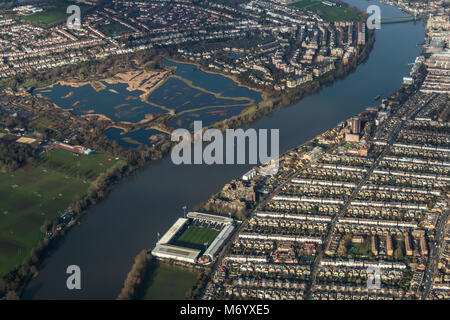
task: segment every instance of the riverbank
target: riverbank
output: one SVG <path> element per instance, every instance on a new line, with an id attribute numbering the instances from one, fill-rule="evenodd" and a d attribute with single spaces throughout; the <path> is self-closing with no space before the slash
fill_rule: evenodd
<path id="1" fill-rule="evenodd" d="M 267 115 L 278 109 L 288 107 L 300 101 L 306 97 L 319 92 L 326 86 L 332 85 L 336 82 L 346 78 L 348 75 L 357 70 L 358 66 L 367 60 L 376 40 L 374 32 L 370 30 L 368 40 L 366 44 L 355 59 L 350 63 L 346 65 L 340 63 L 336 69 L 323 75 L 322 77 L 315 79 L 296 88 L 288 89 L 282 92 L 274 92 L 271 94 L 265 91 L 266 98 L 261 102 L 255 106 L 251 106 L 238 115 L 222 121 L 211 126 L 212 127 L 222 130 L 229 128 L 236 128 L 251 124 L 259 119 L 263 116 Z"/>
<path id="2" fill-rule="evenodd" d="M 289 106 L 300 101 L 304 98 L 312 94 L 319 92 L 324 86 L 331 85 L 336 81 L 343 79 L 356 70 L 358 66 L 367 60 L 375 42 L 375 34 L 372 30 L 368 30 L 368 38 L 365 45 L 361 46 L 357 56 L 345 66 L 341 61 L 337 64 L 336 69 L 325 74 L 318 78 L 297 87 L 281 91 L 277 91 L 267 88 L 257 87 L 243 81 L 237 76 L 207 68 L 202 64 L 190 61 L 186 61 L 163 54 L 164 59 L 176 63 L 192 65 L 207 73 L 219 75 L 231 79 L 241 87 L 260 92 L 263 99 L 261 102 L 250 105 L 239 114 L 212 124 L 208 127 L 216 128 L 222 130 L 229 128 L 236 128 L 251 124 L 265 115 L 267 115 L 278 109 Z"/>
<path id="3" fill-rule="evenodd" d="M 201 276 L 199 271 L 180 266 L 172 265 L 153 260 L 144 277 L 142 282 L 137 290 L 135 299 L 142 300 L 184 300 L 189 296 L 193 286 Z"/>
<path id="4" fill-rule="evenodd" d="M 95 203 L 92 199 L 97 199 L 108 193 L 108 185 L 105 181 L 126 172 L 126 163 L 124 159 L 103 153 L 95 153 L 83 156 L 77 156 L 67 151 L 54 149 L 41 154 L 34 164 L 17 170 L 11 173 L 2 173 L 2 184 L 0 188 L 8 200 L 1 203 L 4 210 L 0 229 L 0 243 L 3 249 L 0 253 L 0 298 L 4 295 L 11 298 L 18 296 L 28 281 L 38 275 L 37 267 L 50 249 L 65 232 L 76 224 L 89 207 Z"/>
<path id="5" fill-rule="evenodd" d="M 149 270 L 153 269 L 153 264 L 158 264 L 167 268 L 173 268 L 172 272 L 176 272 L 176 269 L 189 270 L 194 270 L 200 274 L 196 281 L 192 284 L 189 291 L 184 287 L 179 287 L 171 285 L 171 281 L 167 281 L 166 277 L 157 273 L 152 277 L 150 284 L 145 280 L 136 287 L 141 290 L 136 290 L 137 293 L 135 298 L 156 299 L 162 299 L 156 293 L 156 283 L 159 293 L 162 290 L 170 291 L 172 295 L 163 297 L 163 299 L 180 299 L 184 296 L 187 299 L 197 299 L 202 293 L 210 278 L 214 266 L 220 265 L 219 259 L 208 266 L 177 261 L 169 259 L 154 258 L 154 262 L 149 266 Z M 307 164 L 309 160 L 305 156 L 307 152 L 320 145 L 323 151 L 333 148 L 340 142 L 343 137 L 343 128 L 331 128 L 300 145 L 294 147 L 284 152 L 279 157 L 279 172 L 270 178 L 279 181 L 283 181 L 293 174 L 293 162 L 298 169 Z M 251 206 L 247 208 L 245 214 L 241 215 L 234 212 L 231 208 L 227 208 L 225 203 L 230 204 L 229 200 L 218 200 L 226 198 L 226 196 L 222 197 L 221 192 L 228 189 L 227 186 L 238 183 L 239 179 L 229 181 L 221 191 L 213 195 L 205 202 L 193 208 L 193 211 L 203 212 L 214 215 L 229 215 L 240 221 L 238 225 L 245 223 L 255 209 L 267 196 L 261 196 L 258 201 L 254 201 Z M 220 202 L 215 204 L 215 208 L 210 207 L 206 208 L 209 201 L 215 199 Z M 233 235 L 220 251 L 225 252 L 229 244 L 233 243 Z M 252 168 L 260 173 L 266 166 L 262 165 Z M 232 201 L 232 207 L 237 206 L 236 201 Z M 149 248 L 144 250 L 150 252 Z"/>

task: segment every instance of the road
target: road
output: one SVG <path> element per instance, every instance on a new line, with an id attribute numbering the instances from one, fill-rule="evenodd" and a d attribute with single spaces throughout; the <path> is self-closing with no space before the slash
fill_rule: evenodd
<path id="1" fill-rule="evenodd" d="M 438 221 L 436 225 L 436 232 L 435 241 L 431 249 L 426 271 L 423 277 L 424 281 L 422 294 L 420 298 L 422 300 L 426 300 L 431 292 L 435 270 L 437 266 L 439 259 L 441 248 L 445 234 L 445 226 L 450 212 L 445 212 L 440 215 Z"/>
<path id="2" fill-rule="evenodd" d="M 215 273 L 220 265 L 222 264 L 224 256 L 228 253 L 230 248 L 242 230 L 245 230 L 245 228 L 248 224 L 249 220 L 248 218 L 241 223 L 236 227 L 233 233 L 227 241 L 227 242 L 218 255 L 213 264 L 212 269 L 206 282 L 205 283 L 210 282 L 211 278 Z M 251 212 L 250 217 L 257 211 L 264 207 L 267 203 L 271 201 L 273 197 L 279 193 L 284 185 L 290 181 L 299 171 L 294 171 L 294 172 L 282 178 L 284 180 L 272 191 L 271 195 L 258 204 L 258 206 Z M 203 296 L 204 292 L 205 286 L 200 296 Z"/>
<path id="3" fill-rule="evenodd" d="M 332 219 L 329 226 L 327 234 L 323 242 L 322 249 L 317 255 L 313 263 L 312 268 L 311 277 L 307 294 L 308 299 L 311 299 L 312 289 L 316 281 L 317 272 L 319 271 L 320 267 L 320 261 L 322 260 L 324 253 L 330 244 L 335 231 L 336 226 L 339 220 L 348 209 L 350 205 L 352 200 L 357 196 L 360 191 L 361 187 L 365 185 L 370 178 L 373 172 L 378 165 L 380 161 L 389 150 L 393 142 L 400 131 L 404 121 L 400 121 L 392 131 L 389 137 L 386 145 L 383 150 L 368 170 L 365 176 L 360 181 L 351 194 L 346 200 L 343 205 L 339 211 Z"/>

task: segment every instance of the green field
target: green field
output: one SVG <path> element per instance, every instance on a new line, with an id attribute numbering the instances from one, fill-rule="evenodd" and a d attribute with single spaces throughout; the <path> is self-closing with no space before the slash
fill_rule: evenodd
<path id="1" fill-rule="evenodd" d="M 29 126 L 32 127 L 41 132 L 44 132 L 45 129 L 50 128 L 53 124 L 54 123 L 50 120 L 44 117 L 33 120 L 33 121 L 30 122 Z"/>
<path id="2" fill-rule="evenodd" d="M 331 7 L 324 4 L 319 0 L 302 0 L 289 5 L 296 7 L 300 9 L 305 9 L 316 13 L 326 20 L 333 22 L 336 21 L 348 21 L 359 20 L 360 18 L 358 13 L 350 9 L 343 7 Z"/>
<path id="3" fill-rule="evenodd" d="M 46 219 L 51 221 L 58 217 L 76 200 L 86 196 L 94 178 L 112 166 L 123 164 L 123 160 L 113 160 L 107 164 L 102 160 L 110 158 L 103 154 L 75 157 L 67 151 L 52 151 L 46 155 L 41 164 L 36 167 L 24 168 L 9 173 L 0 172 L 0 276 L 12 269 L 15 265 L 20 265 L 39 241 L 43 239 L 43 234 L 40 229 Z M 58 169 L 50 169 L 47 163 L 61 164 L 62 160 L 66 162 Z M 88 175 L 90 179 L 78 177 Z"/>
<path id="4" fill-rule="evenodd" d="M 75 155 L 69 152 L 62 150 L 55 150 L 42 154 L 40 158 L 41 165 L 47 168 L 56 170 L 70 175 L 76 177 L 88 179 L 94 179 L 107 170 L 117 164 L 118 161 L 113 157 L 100 153 L 94 153 L 87 156 L 79 155 Z"/>
<path id="5" fill-rule="evenodd" d="M 132 31 L 131 30 L 119 23 L 115 22 L 112 22 L 108 24 L 103 24 L 99 26 L 98 27 L 100 31 L 109 36 L 114 36 L 122 34 L 128 32 Z"/>
<path id="6" fill-rule="evenodd" d="M 367 240 L 367 239 L 361 244 L 357 243 L 353 243 L 351 249 L 350 247 L 350 252 L 356 255 L 361 256 L 367 256 L 371 255 L 372 251 L 371 250 L 371 245 L 370 240 Z"/>
<path id="7" fill-rule="evenodd" d="M 198 278 L 199 274 L 196 272 L 185 270 L 177 267 L 159 263 L 160 262 L 154 262 L 147 273 L 146 278 L 143 282 L 139 291 L 138 296 L 145 300 L 184 300 L 191 287 L 194 285 Z"/>
<path id="8" fill-rule="evenodd" d="M 74 4 L 79 6 L 82 14 L 90 6 L 72 1 L 59 0 L 48 4 L 41 7 L 44 11 L 40 12 L 27 16 L 21 16 L 21 19 L 30 22 L 42 25 L 52 25 L 61 23 L 65 21 L 71 15 L 67 13 L 67 7 Z"/>
<path id="9" fill-rule="evenodd" d="M 212 243 L 219 233 L 219 231 L 212 229 L 201 227 L 189 226 L 180 237 L 175 240 L 174 245 L 182 246 L 195 249 L 205 249 L 205 242 L 208 245 Z"/>

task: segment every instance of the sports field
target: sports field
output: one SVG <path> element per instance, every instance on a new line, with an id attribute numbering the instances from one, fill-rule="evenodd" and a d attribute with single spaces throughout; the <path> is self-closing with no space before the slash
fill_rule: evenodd
<path id="1" fill-rule="evenodd" d="M 160 262 L 153 262 L 138 292 L 138 296 L 145 300 L 184 300 L 191 287 L 195 284 L 199 276 L 197 272 L 190 271 L 178 268 L 179 267 L 158 263 Z"/>
<path id="2" fill-rule="evenodd" d="M 212 229 L 201 227 L 193 226 L 189 226 L 174 243 L 175 245 L 182 246 L 195 249 L 205 249 L 205 242 L 208 246 L 212 243 L 219 233 L 219 231 Z"/>
<path id="3" fill-rule="evenodd" d="M 316 13 L 326 20 L 333 22 L 336 21 L 351 21 L 360 19 L 358 13 L 350 9 L 343 7 L 334 7 L 323 4 L 321 0 L 302 0 L 289 5 L 296 7 L 300 9 L 305 9 Z"/>
<path id="4" fill-rule="evenodd" d="M 43 234 L 40 229 L 46 219 L 51 221 L 58 217 L 76 200 L 86 196 L 95 178 L 112 166 L 121 166 L 125 161 L 112 159 L 109 163 L 103 160 L 111 158 L 104 154 L 97 154 L 75 157 L 71 153 L 63 151 L 53 152 L 46 154 L 45 162 L 35 167 L 27 167 L 11 172 L 0 172 L 0 276 L 10 270 L 15 266 L 21 264 L 38 242 L 43 239 Z M 54 170 L 48 165 L 47 161 L 56 165 Z M 57 168 L 56 164 L 60 164 L 64 161 L 64 165 Z"/>
<path id="5" fill-rule="evenodd" d="M 131 30 L 121 24 L 116 22 L 111 22 L 110 24 L 104 25 L 99 26 L 100 31 L 105 34 L 109 36 L 113 36 L 122 34 L 130 31 Z"/>
<path id="6" fill-rule="evenodd" d="M 31 121 L 29 125 L 33 128 L 34 128 L 40 132 L 44 132 L 45 129 L 50 128 L 53 126 L 53 122 L 50 120 L 44 117 L 42 117 Z"/>
<path id="7" fill-rule="evenodd" d="M 114 158 L 101 153 L 93 153 L 87 156 L 83 155 L 75 155 L 64 150 L 53 150 L 40 156 L 41 165 L 49 169 L 54 169 L 60 172 L 66 173 L 72 176 L 88 179 L 94 179 L 104 172 L 108 169 L 116 165 L 118 161 Z"/>
<path id="8" fill-rule="evenodd" d="M 69 18 L 70 14 L 67 14 L 67 8 L 71 5 L 76 5 L 80 7 L 82 13 L 88 6 L 84 4 L 79 3 L 72 1 L 59 0 L 50 3 L 41 7 L 45 11 L 40 12 L 27 16 L 22 16 L 21 18 L 26 21 L 43 25 L 51 25 L 64 22 L 65 20 Z"/>

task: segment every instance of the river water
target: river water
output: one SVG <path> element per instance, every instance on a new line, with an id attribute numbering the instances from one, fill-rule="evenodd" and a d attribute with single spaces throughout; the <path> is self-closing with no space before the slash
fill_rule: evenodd
<path id="1" fill-rule="evenodd" d="M 176 219 L 182 215 L 182 205 L 191 208 L 222 188 L 224 184 L 246 172 L 251 166 L 237 165 L 208 166 L 204 165 L 174 165 L 169 156 L 157 164 L 153 164 L 115 189 L 105 201 L 91 209 L 81 224 L 71 229 L 48 259 L 44 260 L 39 276 L 30 283 L 23 295 L 24 299 L 116 299 L 127 273 L 130 269 L 137 253 L 144 248 L 152 248 L 156 242 L 157 232 L 164 233 Z M 310 139 L 369 106 L 377 95 L 387 96 L 401 85 L 403 76 L 408 76 L 410 67 L 406 64 L 413 62 L 421 48 L 415 44 L 423 43 L 424 29 L 422 23 L 411 22 L 383 25 L 376 33 L 376 42 L 368 60 L 345 79 L 325 88 L 315 95 L 308 97 L 288 108 L 281 109 L 251 125 L 255 128 L 280 129 L 280 152 L 285 151 Z M 364 10 L 370 5 L 376 4 L 381 7 L 383 17 L 396 17 L 406 15 L 397 9 L 380 3 L 376 0 L 347 0 L 347 2 Z M 70 265 L 79 265 L 82 272 L 82 290 L 69 291 L 66 287 L 66 268 Z"/>

